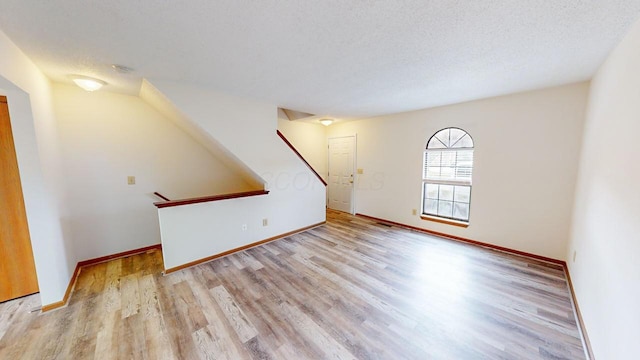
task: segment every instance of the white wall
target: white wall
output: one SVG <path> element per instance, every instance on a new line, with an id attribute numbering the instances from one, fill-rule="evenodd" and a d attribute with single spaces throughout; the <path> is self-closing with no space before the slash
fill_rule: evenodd
<path id="1" fill-rule="evenodd" d="M 640 359 L 640 224 L 640 112 L 640 23 L 639 21 L 601 67 L 592 81 L 575 202 L 572 236 L 567 256 L 569 267 L 578 301 L 595 355 L 596 359 Z M 576 262 L 571 261 L 575 250 Z"/>
<path id="2" fill-rule="evenodd" d="M 176 248 L 176 251 L 164 251 L 165 267 L 169 268 L 219 253 L 222 248 L 233 248 L 325 221 L 325 187 L 276 134 L 277 110 L 275 106 L 223 94 L 201 87 L 151 79 L 151 83 L 184 114 L 212 136 L 221 144 L 265 180 L 269 194 L 249 199 L 228 200 L 242 207 L 237 211 L 218 211 L 224 202 L 215 202 L 159 209 L 163 248 Z M 168 230 L 180 226 L 180 221 L 194 217 L 202 220 L 179 233 Z M 246 220 L 248 229 L 243 231 L 240 222 Z M 262 227 L 263 218 L 268 219 L 268 226 Z M 196 244 L 208 244 L 204 249 Z M 243 213 L 246 217 L 239 217 L 237 213 Z M 233 226 L 218 226 L 227 223 Z"/>
<path id="3" fill-rule="evenodd" d="M 291 121 L 287 119 L 278 118 L 278 129 L 323 179 L 326 181 L 328 172 L 327 163 L 328 159 L 327 144 L 327 127 L 321 124 L 311 123 L 300 121 Z"/>
<path id="4" fill-rule="evenodd" d="M 263 190 L 263 182 L 261 178 L 214 138 L 200 127 L 197 123 L 193 122 L 178 109 L 160 92 L 150 83 L 145 79 L 143 79 L 139 94 L 140 98 L 172 122 L 184 132 L 190 135 L 195 141 L 208 150 L 211 154 L 222 162 L 230 171 L 235 173 L 245 181 L 251 188 L 251 190 Z"/>
<path id="5" fill-rule="evenodd" d="M 334 124 L 328 127 L 328 136 L 333 137 L 357 134 L 357 167 L 364 169 L 364 174 L 356 176 L 356 212 L 397 222 L 557 259 L 565 259 L 570 224 L 575 182 L 588 88 L 587 82 L 572 85 L 393 115 L 352 122 Z M 473 184 L 469 228 L 463 228 L 423 220 L 411 214 L 414 208 L 420 214 L 423 151 L 429 138 L 440 129 L 453 126 L 465 129 L 475 141 Z"/>
<path id="6" fill-rule="evenodd" d="M 170 269 L 197 260 L 244 246 L 270 237 L 263 233 L 262 218 L 268 218 L 271 214 L 267 212 L 270 200 L 269 195 L 233 199 L 183 206 L 162 208 L 158 209 L 161 221 L 162 231 L 164 263 L 165 269 Z M 243 225 L 247 225 L 247 230 L 241 231 Z"/>
<path id="7" fill-rule="evenodd" d="M 244 180 L 226 167 L 205 148 L 137 96 L 131 96 L 105 92 L 87 92 L 73 85 L 55 84 L 54 89 L 55 110 L 61 139 L 68 210 L 65 215 L 65 220 L 72 233 L 78 260 L 85 260 L 160 243 L 160 237 L 157 211 L 152 202 L 161 200 L 152 195 L 155 190 L 172 199 L 180 199 L 235 192 L 252 189 Z M 128 175 L 136 177 L 136 185 L 127 185 Z"/>
<path id="8" fill-rule="evenodd" d="M 48 80 L 40 71 L 11 41 L 4 33 L 0 33 L 0 93 L 7 96 L 25 204 L 42 303 L 49 304 L 62 300 L 63 296 L 76 264 L 76 257 L 69 237 L 65 235 L 61 224 L 62 200 L 63 196 L 57 137 L 51 101 L 50 84 Z"/>

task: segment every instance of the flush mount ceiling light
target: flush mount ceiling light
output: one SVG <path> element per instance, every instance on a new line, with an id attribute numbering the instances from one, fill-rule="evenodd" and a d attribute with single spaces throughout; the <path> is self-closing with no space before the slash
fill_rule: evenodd
<path id="1" fill-rule="evenodd" d="M 70 77 L 73 82 L 77 85 L 83 89 L 87 91 L 94 91 L 99 90 L 103 86 L 107 84 L 107 83 L 101 80 L 86 76 L 78 75 L 71 75 Z"/>
<path id="2" fill-rule="evenodd" d="M 332 124 L 334 120 L 332 119 L 322 119 L 319 121 L 322 125 L 327 126 L 328 126 Z"/>

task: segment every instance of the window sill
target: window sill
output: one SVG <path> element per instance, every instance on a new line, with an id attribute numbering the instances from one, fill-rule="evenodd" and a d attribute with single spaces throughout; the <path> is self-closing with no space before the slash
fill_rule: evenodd
<path id="1" fill-rule="evenodd" d="M 450 219 L 446 219 L 438 217 L 426 215 L 423 214 L 420 216 L 422 220 L 424 220 L 442 223 L 455 226 L 466 228 L 470 225 L 469 224 L 468 222 L 459 221 Z"/>

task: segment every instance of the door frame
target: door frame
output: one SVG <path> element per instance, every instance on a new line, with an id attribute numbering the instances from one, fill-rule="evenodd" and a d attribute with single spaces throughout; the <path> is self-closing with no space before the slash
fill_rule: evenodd
<path id="1" fill-rule="evenodd" d="M 352 164 L 353 182 L 351 194 L 351 207 L 349 213 L 355 216 L 356 202 L 356 185 L 357 153 L 357 132 L 352 135 L 332 136 L 327 138 L 327 180 L 330 181 L 329 173 L 331 164 L 330 156 L 331 158 L 330 147 L 330 140 L 334 139 L 353 138 L 353 159 Z M 327 185 L 327 208 L 329 208 L 330 187 Z"/>
<path id="2" fill-rule="evenodd" d="M 0 102 L 3 108 L 2 111 L 6 111 L 6 119 L 4 119 L 4 114 L 2 121 L 6 120 L 8 126 L 8 137 L 10 140 L 15 162 L 15 190 L 14 194 L 18 195 L 19 199 L 14 205 L 18 207 L 19 216 L 14 225 L 18 226 L 22 225 L 24 228 L 23 236 L 12 243 L 17 244 L 12 250 L 19 250 L 21 256 L 17 257 L 17 261 L 10 263 L 8 267 L 4 267 L 3 275 L 21 274 L 16 278 L 10 278 L 5 280 L 21 281 L 21 284 L 13 287 L 9 294 L 10 298 L 3 298 L 1 302 L 10 301 L 25 296 L 31 295 L 40 292 L 40 286 L 35 261 L 35 253 L 31 236 L 31 230 L 27 213 L 26 201 L 24 198 L 23 177 L 21 173 L 15 134 L 15 121 L 12 120 L 8 97 L 4 91 L 0 90 Z"/>

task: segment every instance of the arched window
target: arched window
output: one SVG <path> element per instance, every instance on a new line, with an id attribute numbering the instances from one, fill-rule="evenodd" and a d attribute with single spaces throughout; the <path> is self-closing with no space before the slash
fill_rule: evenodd
<path id="1" fill-rule="evenodd" d="M 447 220 L 468 224 L 469 220 L 472 179 L 473 157 L 473 141 L 470 135 L 462 129 L 454 128 L 445 128 L 434 134 L 428 141 L 424 155 L 422 212 L 423 217 Z"/>

